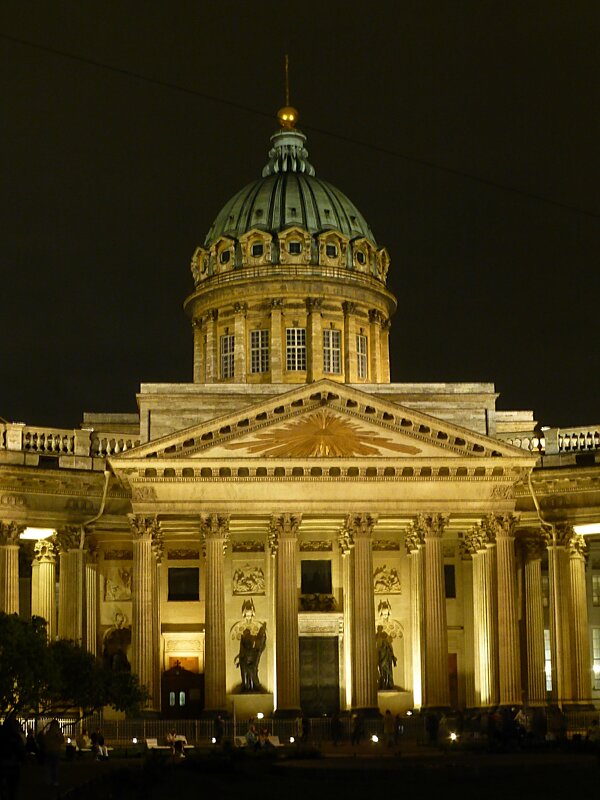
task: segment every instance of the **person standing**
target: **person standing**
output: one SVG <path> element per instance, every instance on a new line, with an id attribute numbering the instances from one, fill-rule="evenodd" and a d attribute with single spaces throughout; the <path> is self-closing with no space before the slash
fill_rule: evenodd
<path id="1" fill-rule="evenodd" d="M 43 737 L 44 766 L 45 772 L 45 781 L 47 786 L 59 787 L 59 767 L 61 755 L 65 744 L 65 739 L 57 719 L 53 719 Z"/>
<path id="2" fill-rule="evenodd" d="M 9 800 L 16 800 L 20 776 L 21 764 L 25 755 L 25 743 L 22 730 L 14 714 L 8 714 L 0 730 L 0 796 Z"/>

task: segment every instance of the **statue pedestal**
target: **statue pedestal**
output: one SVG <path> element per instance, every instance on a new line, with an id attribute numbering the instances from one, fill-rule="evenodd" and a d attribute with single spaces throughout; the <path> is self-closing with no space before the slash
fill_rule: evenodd
<path id="1" fill-rule="evenodd" d="M 266 719 L 273 714 L 274 702 L 272 693 L 240 693 L 238 694 L 228 694 L 228 702 L 231 708 L 231 711 L 240 727 L 240 732 L 245 733 L 249 718 L 255 718 L 260 711 Z M 256 723 L 260 726 L 260 720 Z"/>
<path id="2" fill-rule="evenodd" d="M 413 696 L 412 692 L 397 690 L 378 690 L 378 706 L 383 715 L 388 708 L 393 715 L 399 714 L 404 715 L 406 711 L 413 708 Z"/>

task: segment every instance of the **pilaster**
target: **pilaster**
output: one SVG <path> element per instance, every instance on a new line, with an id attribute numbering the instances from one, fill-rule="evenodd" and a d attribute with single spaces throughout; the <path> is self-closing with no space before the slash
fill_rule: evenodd
<path id="1" fill-rule="evenodd" d="M 203 329 L 201 319 L 196 319 L 192 322 L 193 336 L 193 383 L 205 383 L 205 358 L 204 345 L 205 333 Z"/>
<path id="2" fill-rule="evenodd" d="M 390 378 L 391 374 L 390 369 L 389 340 L 390 336 L 391 320 L 386 318 L 382 323 L 381 328 L 381 342 L 380 346 L 381 360 L 381 381 L 384 383 L 390 383 Z"/>
<path id="3" fill-rule="evenodd" d="M 323 338 L 321 308 L 322 302 L 320 298 L 306 298 L 307 318 L 307 382 L 317 381 L 323 377 Z"/>
<path id="4" fill-rule="evenodd" d="M 381 326 L 383 319 L 381 312 L 375 309 L 370 309 L 369 314 L 370 331 L 369 340 L 370 368 L 370 379 L 372 383 L 380 383 L 382 379 L 381 346 Z"/>
<path id="5" fill-rule="evenodd" d="M 205 333 L 206 337 L 205 354 L 205 367 L 206 383 L 216 383 L 219 379 L 219 364 L 217 327 L 218 315 L 218 309 L 210 309 L 207 313 L 205 320 Z"/>
<path id="6" fill-rule="evenodd" d="M 235 318 L 234 325 L 235 344 L 234 357 L 234 372 L 235 382 L 240 383 L 247 383 L 247 344 L 246 325 L 247 303 L 243 302 L 235 302 L 234 307 Z"/>
<path id="7" fill-rule="evenodd" d="M 282 342 L 282 318 L 283 300 L 280 298 L 275 298 L 271 300 L 271 317 L 270 340 L 270 361 L 271 383 L 279 383 L 283 382 L 284 349 Z"/>
<path id="8" fill-rule="evenodd" d="M 342 308 L 344 315 L 344 340 L 343 344 L 344 356 L 344 378 L 346 383 L 356 383 L 358 380 L 358 371 L 356 341 L 356 333 L 355 314 L 356 304 L 349 301 L 342 302 Z"/>

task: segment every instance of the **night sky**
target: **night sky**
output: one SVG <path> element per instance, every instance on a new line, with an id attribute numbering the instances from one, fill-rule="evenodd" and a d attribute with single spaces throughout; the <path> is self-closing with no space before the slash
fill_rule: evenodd
<path id="1" fill-rule="evenodd" d="M 532 409 L 543 426 L 600 423 L 599 315 L 600 191 L 598 80 L 600 73 L 600 4 L 597 0 L 382 2 L 204 0 L 196 2 L 3 0 L 0 8 L 1 188 L 0 417 L 40 425 L 79 426 L 83 412 L 136 411 L 135 394 L 141 382 L 187 382 L 192 376 L 192 334 L 181 304 L 193 287 L 188 263 L 223 203 L 241 187 L 260 175 L 283 100 L 283 55 L 290 55 L 291 94 L 316 172 L 352 198 L 392 257 L 389 285 L 400 301 L 391 332 L 393 382 L 492 381 L 500 393 L 499 409 Z"/>

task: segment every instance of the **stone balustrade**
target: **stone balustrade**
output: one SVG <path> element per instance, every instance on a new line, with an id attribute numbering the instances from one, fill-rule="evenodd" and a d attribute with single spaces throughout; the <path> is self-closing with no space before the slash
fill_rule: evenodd
<path id="1" fill-rule="evenodd" d="M 0 421 L 0 450 L 51 456 L 63 456 L 108 457 L 131 449 L 142 443 L 140 438 L 118 432 L 96 432 L 92 429 L 68 429 L 27 425 L 23 423 L 11 423 Z"/>
<path id="2" fill-rule="evenodd" d="M 554 455 L 589 452 L 600 450 L 600 425 L 592 426 L 565 428 L 546 428 L 540 436 L 533 434 L 511 435 L 500 435 L 497 437 L 515 446 L 542 455 Z"/>

